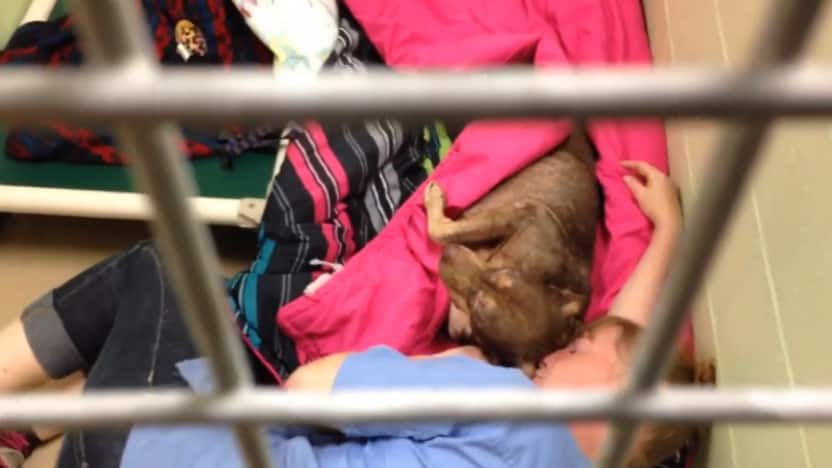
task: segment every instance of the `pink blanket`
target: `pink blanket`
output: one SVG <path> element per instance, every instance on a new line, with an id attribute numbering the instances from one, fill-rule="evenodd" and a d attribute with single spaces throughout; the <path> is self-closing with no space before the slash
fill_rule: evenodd
<path id="1" fill-rule="evenodd" d="M 346 0 L 348 6 L 389 65 L 395 68 L 422 68 L 435 67 L 463 69 L 513 63 L 533 63 L 537 66 L 650 64 L 650 54 L 639 0 Z M 347 263 L 346 268 L 313 295 L 299 298 L 281 309 L 277 322 L 295 341 L 301 363 L 336 352 L 362 349 L 382 343 L 410 354 L 437 352 L 451 345 L 439 335 L 450 301 L 437 273 L 440 248 L 427 238 L 421 188 L 397 213 L 382 233 Z M 641 159 L 667 171 L 666 141 L 660 122 L 593 122 L 589 133 L 601 157 L 596 172 L 604 192 L 605 220 L 598 230 L 592 280 L 593 292 L 587 318 L 592 320 L 604 314 L 643 253 L 651 235 L 651 228 L 621 179 L 625 172 L 618 162 L 625 159 Z M 455 142 L 448 156 L 431 177 L 445 189 L 450 210 L 458 212 L 468 207 L 503 180 L 556 147 L 571 131 L 567 121 L 527 121 L 475 122 L 467 126 Z"/>

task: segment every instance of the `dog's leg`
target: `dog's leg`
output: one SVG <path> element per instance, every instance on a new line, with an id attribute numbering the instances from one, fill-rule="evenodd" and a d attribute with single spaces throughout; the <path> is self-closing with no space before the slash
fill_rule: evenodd
<path id="1" fill-rule="evenodd" d="M 425 203 L 429 237 L 435 242 L 442 244 L 458 243 L 463 244 L 496 240 L 507 237 L 536 213 L 536 205 L 520 202 L 510 207 L 482 211 L 473 216 L 455 220 L 448 218 L 444 213 L 446 201 L 442 188 L 432 182 L 425 189 Z"/>
<path id="2" fill-rule="evenodd" d="M 436 182 L 429 182 L 424 193 L 424 202 L 428 218 L 430 221 L 434 221 L 451 220 L 446 217 L 444 211 L 446 207 L 446 200 L 443 189 Z"/>

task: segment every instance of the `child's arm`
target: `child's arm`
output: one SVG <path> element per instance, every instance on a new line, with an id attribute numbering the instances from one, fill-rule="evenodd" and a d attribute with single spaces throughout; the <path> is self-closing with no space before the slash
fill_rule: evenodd
<path id="1" fill-rule="evenodd" d="M 345 360 L 351 353 L 338 353 L 311 362 L 296 369 L 289 377 L 284 386 L 285 390 L 294 391 L 300 390 L 304 391 L 331 392 L 337 376 Z M 472 346 L 461 346 L 433 355 L 410 356 L 410 359 L 419 360 L 455 356 L 465 356 L 477 360 L 488 362 L 479 348 Z"/>
<path id="2" fill-rule="evenodd" d="M 313 361 L 298 368 L 292 373 L 284 384 L 284 388 L 289 391 L 294 391 L 331 392 L 337 376 L 345 360 L 352 353 L 338 353 Z"/>
<path id="3" fill-rule="evenodd" d="M 481 373 L 462 373 L 454 372 L 458 367 L 462 356 L 477 356 L 472 349 L 459 348 L 434 356 L 425 356 L 424 358 L 444 359 L 444 365 L 434 366 L 427 363 L 422 359 L 415 359 L 407 357 L 389 347 L 377 346 L 360 353 L 333 355 L 303 366 L 294 372 L 285 386 L 293 391 L 339 392 L 365 390 L 396 390 L 413 389 L 434 390 L 448 388 L 477 388 L 483 386 Z M 419 440 L 450 436 L 457 425 L 449 421 L 413 423 L 392 423 L 334 424 L 333 428 L 350 438 L 401 437 Z M 521 377 L 515 377 L 513 384 L 530 386 L 531 382 Z"/>
<path id="4" fill-rule="evenodd" d="M 668 176 L 651 165 L 640 161 L 627 161 L 622 164 L 637 176 L 625 176 L 625 182 L 632 192 L 642 210 L 654 225 L 653 237 L 637 266 L 612 304 L 610 314 L 624 317 L 642 325 L 647 325 L 667 274 L 682 226 L 681 215 L 677 188 Z"/>

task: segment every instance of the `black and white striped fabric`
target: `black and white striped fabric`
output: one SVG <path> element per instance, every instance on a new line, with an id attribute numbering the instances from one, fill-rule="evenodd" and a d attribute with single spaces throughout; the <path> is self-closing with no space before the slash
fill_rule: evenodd
<path id="1" fill-rule="evenodd" d="M 438 162 L 438 143 L 424 137 L 425 127 L 406 129 L 400 122 L 381 120 L 348 125 L 323 126 L 313 122 L 290 125 L 287 132 L 289 141 L 286 158 L 272 184 L 259 232 L 259 255 L 249 269 L 229 280 L 229 290 L 239 323 L 246 337 L 279 374 L 286 376 L 297 365 L 293 344 L 275 327 L 275 315 L 279 307 L 298 297 L 320 271 L 320 267 L 309 263 L 314 260 L 342 263 L 371 240 L 388 222 L 397 208 L 427 176 L 427 169 Z M 357 73 L 363 72 L 370 66 L 383 66 L 378 55 L 350 18 L 343 18 L 334 52 L 327 65 L 331 67 Z"/>

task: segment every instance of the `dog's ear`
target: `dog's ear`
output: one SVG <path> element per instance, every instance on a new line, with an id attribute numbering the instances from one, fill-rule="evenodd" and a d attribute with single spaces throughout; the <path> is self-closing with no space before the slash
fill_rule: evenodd
<path id="1" fill-rule="evenodd" d="M 565 288 L 559 290 L 559 292 L 562 298 L 562 303 L 561 310 L 566 317 L 578 317 L 583 312 L 585 305 L 585 297 Z"/>
<path id="2" fill-rule="evenodd" d="M 492 270 L 485 273 L 484 278 L 486 283 L 499 290 L 505 290 L 513 288 L 520 280 L 519 274 L 514 270 L 506 268 L 500 268 L 502 269 Z"/>

